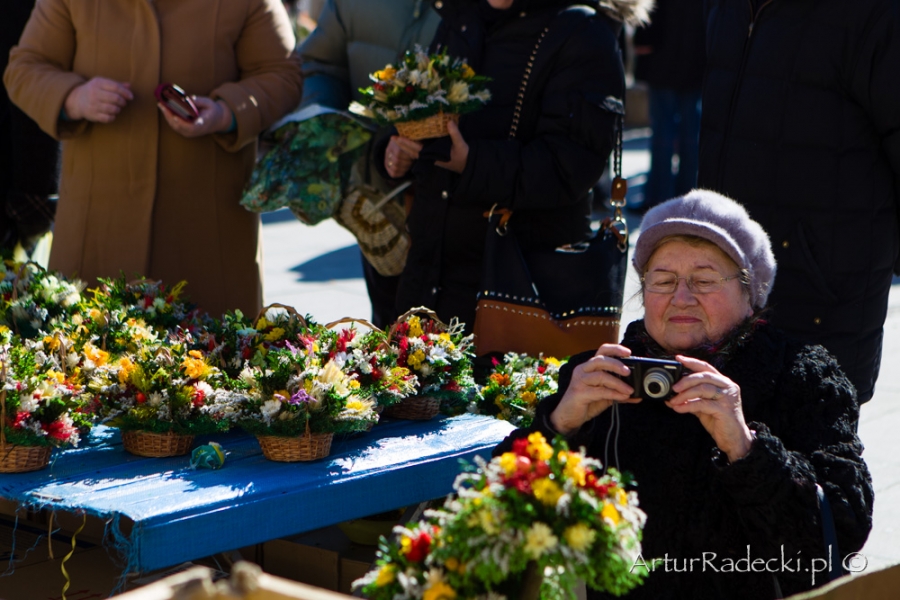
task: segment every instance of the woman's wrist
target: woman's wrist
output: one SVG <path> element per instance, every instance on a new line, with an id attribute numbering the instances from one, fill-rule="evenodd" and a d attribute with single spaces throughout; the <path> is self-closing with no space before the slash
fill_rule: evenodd
<path id="1" fill-rule="evenodd" d="M 746 457 L 750 453 L 754 441 L 756 437 L 755 432 L 745 426 L 743 434 L 735 446 L 726 450 L 722 449 L 728 459 L 729 463 L 733 463 Z"/>
<path id="2" fill-rule="evenodd" d="M 233 132 L 236 128 L 236 118 L 228 105 L 223 100 L 219 99 L 215 101 L 219 109 L 220 117 L 219 117 L 216 129 L 217 133 L 227 134 Z"/>

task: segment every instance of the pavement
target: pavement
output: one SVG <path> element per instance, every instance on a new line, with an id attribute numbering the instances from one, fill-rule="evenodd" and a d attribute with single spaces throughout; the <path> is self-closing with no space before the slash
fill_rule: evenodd
<path id="1" fill-rule="evenodd" d="M 264 273 L 264 293 L 266 303 L 278 302 L 292 306 L 302 314 L 311 314 L 317 322 L 325 323 L 345 317 L 369 318 L 371 310 L 363 278 L 359 252 L 351 234 L 330 220 L 311 227 L 297 222 L 287 210 L 263 215 Z M 881 373 L 873 399 L 862 407 L 858 432 L 865 446 L 864 457 L 872 473 L 875 491 L 874 525 L 867 543 L 861 552 L 868 564 L 863 573 L 900 563 L 900 444 L 896 441 L 900 427 L 900 278 L 895 278 L 890 297 L 886 323 Z M 626 135 L 622 174 L 629 179 L 629 198 L 638 198 L 649 164 L 646 138 L 649 130 L 632 130 Z M 638 289 L 638 277 L 632 270 L 628 271 L 622 327 L 643 315 L 640 302 L 635 295 Z M 626 213 L 633 243 L 639 233 L 640 216 L 634 213 Z"/>

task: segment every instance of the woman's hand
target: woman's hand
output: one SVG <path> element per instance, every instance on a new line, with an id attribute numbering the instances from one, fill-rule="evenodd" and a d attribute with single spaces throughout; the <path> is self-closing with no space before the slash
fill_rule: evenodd
<path id="1" fill-rule="evenodd" d="M 604 344 L 590 360 L 574 368 L 571 381 L 560 402 L 550 416 L 551 424 L 556 431 L 567 436 L 577 431 L 583 424 L 601 414 L 615 402 L 632 403 L 640 403 L 642 398 L 634 398 L 634 389 L 616 375 L 627 376 L 631 370 L 615 358 L 620 357 L 627 357 L 631 355 L 630 349 L 616 344 Z"/>
<path id="2" fill-rule="evenodd" d="M 199 111 L 199 116 L 194 122 L 189 122 L 177 116 L 162 104 L 157 103 L 170 127 L 185 138 L 193 138 L 227 131 L 231 127 L 233 116 L 231 110 L 225 102 L 220 100 L 216 101 L 207 97 L 193 96 L 192 99 Z"/>
<path id="3" fill-rule="evenodd" d="M 386 172 L 394 179 L 400 178 L 406 175 L 411 168 L 414 161 L 419 158 L 419 153 L 424 146 L 420 143 L 401 136 L 391 136 L 390 141 L 385 152 L 384 165 Z"/>
<path id="4" fill-rule="evenodd" d="M 675 358 L 693 372 L 681 378 L 672 388 L 677 394 L 665 403 L 680 414 L 690 413 L 695 414 L 714 440 L 719 449 L 727 455 L 731 463 L 746 456 L 750 451 L 753 437 L 745 422 L 743 414 L 740 389 L 738 385 L 717 371 L 714 367 L 703 361 L 680 355 Z"/>
<path id="5" fill-rule="evenodd" d="M 466 165 L 469 151 L 469 147 L 462 136 L 456 123 L 450 120 L 447 124 L 447 128 L 452 141 L 451 158 L 449 162 L 437 161 L 435 165 L 457 173 L 462 173 Z"/>
<path id="6" fill-rule="evenodd" d="M 70 90 L 64 102 L 64 109 L 66 117 L 72 120 L 84 120 L 100 123 L 112 123 L 125 105 L 134 98 L 130 88 L 130 83 L 124 82 L 119 82 L 106 78 L 96 77 Z"/>

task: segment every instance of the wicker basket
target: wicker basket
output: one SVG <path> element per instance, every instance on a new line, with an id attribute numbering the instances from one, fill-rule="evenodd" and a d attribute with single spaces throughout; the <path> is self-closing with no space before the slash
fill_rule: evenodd
<path id="1" fill-rule="evenodd" d="M 415 121 L 401 122 L 394 123 L 398 133 L 402 136 L 412 140 L 417 140 L 442 137 L 448 135 L 447 124 L 450 120 L 458 124 L 460 115 L 441 112 L 424 119 Z"/>
<path id="2" fill-rule="evenodd" d="M 323 458 L 330 454 L 333 433 L 308 433 L 300 436 L 290 437 L 257 435 L 257 439 L 264 455 L 269 460 L 280 462 L 290 462 L 311 461 Z"/>
<path id="3" fill-rule="evenodd" d="M 186 455 L 190 452 L 194 439 L 193 435 L 176 434 L 171 432 L 163 434 L 136 430 L 122 432 L 122 438 L 124 449 L 133 455 L 148 457 L 165 457 Z"/>
<path id="4" fill-rule="evenodd" d="M 383 414 L 387 417 L 412 420 L 429 420 L 438 415 L 440 408 L 440 401 L 434 398 L 425 396 L 412 396 L 402 400 L 399 403 L 386 407 Z"/>
<path id="5" fill-rule="evenodd" d="M 0 473 L 21 473 L 39 470 L 45 467 L 49 464 L 51 453 L 51 448 L 47 446 L 26 446 L 8 445 L 0 446 Z"/>

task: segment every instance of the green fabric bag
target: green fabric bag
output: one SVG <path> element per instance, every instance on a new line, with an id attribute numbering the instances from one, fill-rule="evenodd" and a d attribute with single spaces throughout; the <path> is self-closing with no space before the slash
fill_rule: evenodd
<path id="1" fill-rule="evenodd" d="M 333 216 L 340 203 L 349 191 L 351 171 L 354 163 L 367 151 L 373 128 L 347 113 L 317 105 L 311 105 L 287 116 L 273 126 L 264 139 L 273 145 L 256 164 L 240 203 L 247 210 L 258 213 L 287 208 L 303 223 L 314 225 Z"/>

